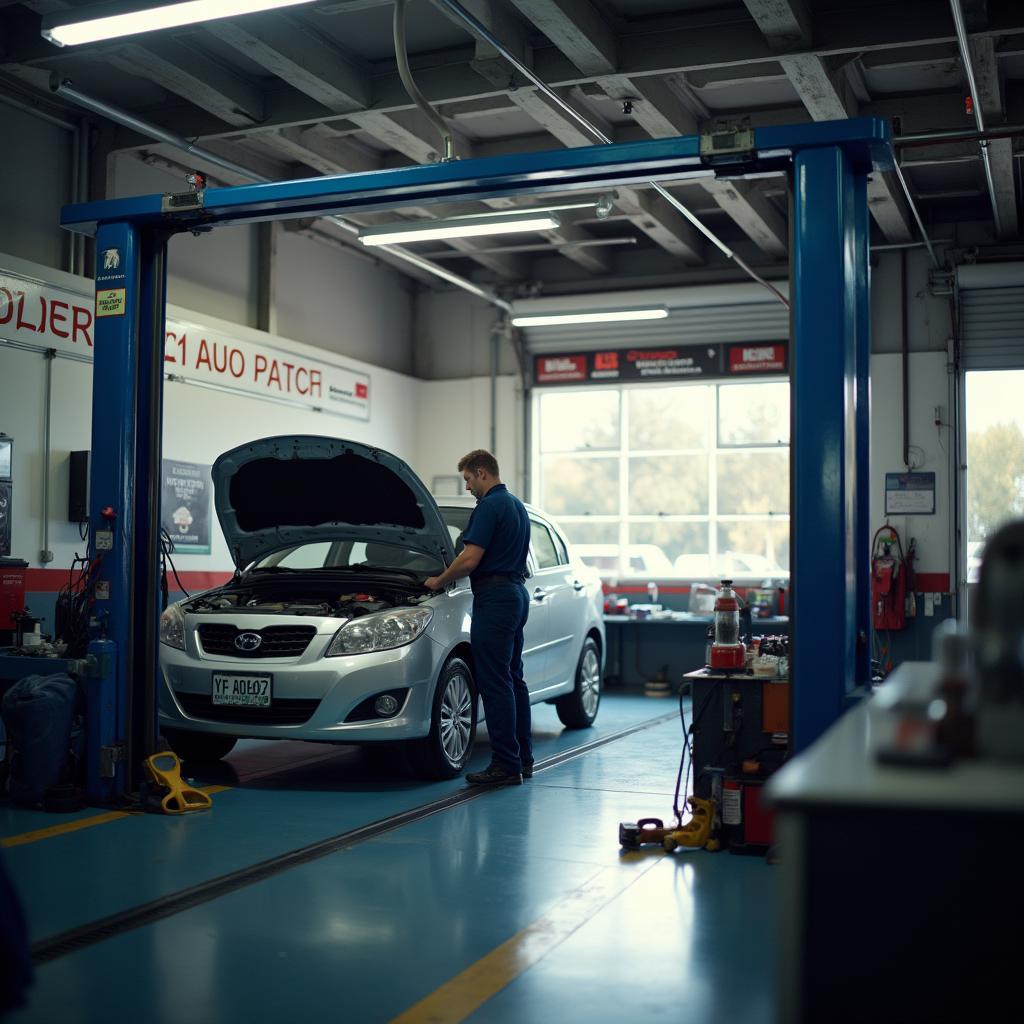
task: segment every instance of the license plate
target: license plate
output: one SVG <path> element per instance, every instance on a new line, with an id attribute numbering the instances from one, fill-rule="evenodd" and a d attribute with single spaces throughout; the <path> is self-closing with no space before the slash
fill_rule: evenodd
<path id="1" fill-rule="evenodd" d="M 272 675 L 247 675 L 214 673 L 212 679 L 212 704 L 217 705 L 267 707 L 271 705 L 272 685 Z"/>

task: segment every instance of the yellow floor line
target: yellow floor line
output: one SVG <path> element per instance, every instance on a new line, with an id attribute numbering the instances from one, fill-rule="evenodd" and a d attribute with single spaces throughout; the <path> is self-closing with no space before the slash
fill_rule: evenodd
<path id="1" fill-rule="evenodd" d="M 4 838 L 0 838 L 0 848 L 10 848 L 70 833 L 135 815 L 142 812 L 113 811 Z M 200 787 L 206 794 L 211 795 L 231 789 L 233 787 L 217 786 Z"/>
<path id="2" fill-rule="evenodd" d="M 539 919 L 392 1020 L 391 1024 L 459 1024 L 491 998 L 571 936 L 575 931 L 636 882 L 662 858 L 651 858 L 649 863 L 628 871 L 623 870 L 623 865 L 645 859 L 628 853 L 622 857 L 619 866 L 606 869 L 557 904 L 550 913 Z"/>

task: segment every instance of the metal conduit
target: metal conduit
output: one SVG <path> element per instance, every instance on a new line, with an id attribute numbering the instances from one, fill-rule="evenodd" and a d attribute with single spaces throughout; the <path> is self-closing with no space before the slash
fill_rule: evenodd
<path id="1" fill-rule="evenodd" d="M 270 180 L 252 169 L 220 156 L 154 124 L 75 89 L 72 82 L 54 73 L 50 81 L 51 91 L 104 118 L 190 154 L 203 161 L 220 167 L 249 180 L 264 184 Z M 398 246 L 377 247 L 396 258 L 477 296 L 507 313 L 511 311 L 511 304 L 488 290 L 454 273 L 438 266 Z M 358 235 L 359 228 L 338 215 L 326 218 L 353 235 Z"/>
<path id="2" fill-rule="evenodd" d="M 967 32 L 960 0 L 949 0 L 955 26 L 959 49 L 966 77 L 976 123 L 979 133 L 985 134 L 984 120 L 977 89 L 967 36 Z M 992 171 L 987 139 L 981 136 L 979 143 L 997 236 L 1002 236 L 1003 232 Z"/>
<path id="3" fill-rule="evenodd" d="M 560 96 L 510 50 L 478 19 L 456 0 L 434 0 L 435 4 L 445 9 L 465 24 L 471 31 L 498 51 L 512 66 L 598 143 L 613 144 L 611 139 Z M 687 207 L 659 183 L 653 181 L 648 184 L 726 256 L 731 259 L 754 280 L 773 293 L 780 302 L 788 308 L 789 300 L 769 282 L 756 273 L 751 267 L 698 219 Z"/>

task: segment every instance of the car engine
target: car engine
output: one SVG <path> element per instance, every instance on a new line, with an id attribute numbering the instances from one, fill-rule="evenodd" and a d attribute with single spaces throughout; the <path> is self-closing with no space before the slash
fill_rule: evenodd
<path id="1" fill-rule="evenodd" d="M 349 619 L 399 606 L 418 605 L 432 596 L 417 586 L 406 589 L 390 588 L 356 589 L 346 590 L 336 584 L 307 581 L 264 581 L 248 584 L 235 581 L 217 590 L 207 592 L 186 603 L 182 610 L 189 614 L 230 613 L 273 614 L 340 618 Z"/>

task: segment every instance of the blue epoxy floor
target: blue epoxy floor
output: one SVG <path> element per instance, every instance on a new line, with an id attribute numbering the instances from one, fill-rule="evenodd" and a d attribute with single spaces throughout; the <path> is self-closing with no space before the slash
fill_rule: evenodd
<path id="1" fill-rule="evenodd" d="M 681 739 L 678 720 L 644 730 L 540 773 L 523 787 L 494 792 L 158 922 L 60 958 L 40 969 L 30 1008 L 10 1019 L 20 1022 L 137 1020 L 211 1022 L 302 1020 L 388 1021 L 522 931 L 556 912 L 574 890 L 611 871 L 624 890 L 588 916 L 562 943 L 465 1019 L 484 1021 L 614 1021 L 651 1011 L 694 1023 L 733 1014 L 750 1023 L 773 1020 L 776 875 L 761 859 L 698 852 L 621 858 L 616 839 L 618 820 L 653 815 L 669 818 Z M 422 785 L 398 773 L 373 773 L 356 751 L 299 745 L 247 743 L 230 757 L 237 788 L 216 796 L 213 812 L 184 818 L 134 817 L 4 851 L 38 939 L 459 790 L 462 782 Z M 611 695 L 594 730 L 563 733 L 550 706 L 534 709 L 538 759 L 672 711 L 671 703 Z M 0 811 L 0 831 L 7 835 L 53 824 L 56 817 Z M 487 744 L 482 743 L 475 760 L 487 762 Z"/>

